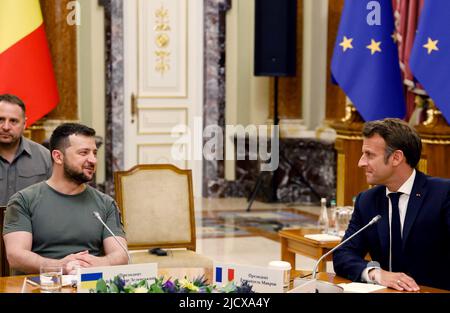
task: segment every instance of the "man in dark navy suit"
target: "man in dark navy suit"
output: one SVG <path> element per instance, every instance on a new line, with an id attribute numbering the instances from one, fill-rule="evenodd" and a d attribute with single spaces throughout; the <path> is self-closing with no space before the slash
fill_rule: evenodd
<path id="1" fill-rule="evenodd" d="M 360 281 L 380 284 L 397 290 L 414 291 L 420 290 L 418 285 L 423 285 L 450 290 L 450 180 L 431 177 L 427 176 L 415 169 L 420 159 L 422 146 L 420 137 L 409 125 L 398 119 L 384 119 L 386 120 L 369 122 L 364 125 L 362 155 L 357 165 L 365 170 L 367 182 L 376 186 L 358 195 L 353 214 L 344 238 L 348 237 L 365 225 L 375 216 L 379 214 L 383 218 L 376 224 L 371 226 L 342 247 L 334 252 L 333 260 L 336 273 L 353 281 Z M 373 262 L 367 262 L 364 258 L 368 252 Z"/>

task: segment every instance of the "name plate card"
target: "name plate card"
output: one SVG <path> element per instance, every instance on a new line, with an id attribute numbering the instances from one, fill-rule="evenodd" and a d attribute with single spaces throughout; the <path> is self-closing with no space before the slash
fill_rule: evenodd
<path id="1" fill-rule="evenodd" d="M 102 267 L 80 268 L 77 281 L 77 293 L 86 293 L 95 292 L 97 281 L 101 279 L 105 281 L 111 280 L 116 276 L 120 275 L 124 280 L 126 285 L 134 283 L 143 280 L 147 280 L 150 284 L 156 281 L 157 273 L 157 263 L 146 263 L 142 264 L 134 264 Z"/>
<path id="2" fill-rule="evenodd" d="M 283 293 L 283 287 L 284 271 L 277 269 L 270 269 L 266 267 L 258 266 L 253 266 L 221 263 L 219 262 L 214 262 L 214 283 L 219 287 L 225 286 L 229 283 L 233 282 L 238 286 L 242 285 L 244 282 L 248 282 L 253 287 L 252 290 L 258 293 Z"/>

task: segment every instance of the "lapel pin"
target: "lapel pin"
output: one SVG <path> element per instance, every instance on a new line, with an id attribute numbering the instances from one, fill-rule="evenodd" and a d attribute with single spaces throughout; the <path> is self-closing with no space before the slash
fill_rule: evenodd
<path id="1" fill-rule="evenodd" d="M 416 196 L 419 197 L 422 195 L 419 193 L 417 193 Z"/>

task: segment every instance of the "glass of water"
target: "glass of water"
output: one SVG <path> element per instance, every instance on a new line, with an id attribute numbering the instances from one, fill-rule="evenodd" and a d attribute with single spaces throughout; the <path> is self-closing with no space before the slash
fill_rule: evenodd
<path id="1" fill-rule="evenodd" d="M 62 284 L 62 272 L 63 274 L 62 266 L 44 265 L 40 267 L 40 283 L 41 293 L 54 293 L 61 292 Z"/>
<path id="2" fill-rule="evenodd" d="M 342 237 L 347 229 L 353 213 L 353 207 L 348 206 L 344 206 L 339 208 L 337 216 L 337 227 L 338 235 Z"/>

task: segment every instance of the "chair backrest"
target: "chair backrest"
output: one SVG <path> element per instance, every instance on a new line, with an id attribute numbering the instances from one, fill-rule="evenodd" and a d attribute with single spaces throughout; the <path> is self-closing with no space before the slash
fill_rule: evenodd
<path id="1" fill-rule="evenodd" d="M 8 276 L 10 275 L 10 271 L 9 264 L 7 260 L 5 247 L 3 239 L 3 233 L 4 217 L 6 209 L 6 207 L 4 206 L 0 206 L 0 258 L 0 276 L 3 277 Z"/>
<path id="2" fill-rule="evenodd" d="M 114 172 L 116 198 L 122 214 L 122 221 L 127 235 L 128 246 L 131 250 L 156 247 L 167 248 L 185 248 L 195 251 L 196 243 L 192 175 L 191 170 L 183 170 L 169 164 L 147 164 L 143 165 L 137 165 L 127 171 Z"/>

